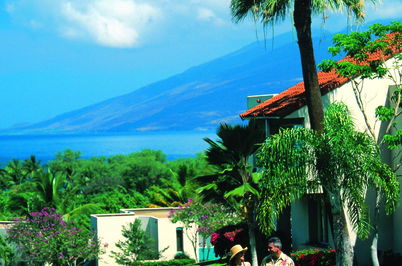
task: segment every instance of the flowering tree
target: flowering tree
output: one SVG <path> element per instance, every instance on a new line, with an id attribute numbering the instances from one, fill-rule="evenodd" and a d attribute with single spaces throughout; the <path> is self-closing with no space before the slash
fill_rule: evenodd
<path id="1" fill-rule="evenodd" d="M 171 209 L 170 214 L 173 223 L 180 222 L 184 224 L 186 236 L 192 244 L 195 256 L 197 259 L 197 254 L 198 236 L 200 236 L 204 239 L 207 239 L 213 232 L 222 227 L 229 224 L 235 224 L 240 221 L 240 217 L 236 216 L 232 210 L 222 205 L 209 203 L 203 204 L 200 202 L 189 199 L 185 206 L 179 206 L 178 210 Z M 203 247 L 205 248 L 206 243 L 204 240 Z"/>
<path id="2" fill-rule="evenodd" d="M 81 264 L 92 259 L 96 259 L 102 251 L 99 240 L 94 239 L 89 232 L 76 227 L 71 223 L 65 222 L 60 214 L 56 213 L 54 209 L 50 208 L 45 208 L 38 212 L 33 212 L 25 219 L 16 218 L 15 222 L 11 228 L 7 230 L 8 238 L 9 241 L 16 244 L 18 250 L 22 252 L 24 258 L 30 262 L 35 263 L 48 263 L 54 265 L 74 265 Z"/>

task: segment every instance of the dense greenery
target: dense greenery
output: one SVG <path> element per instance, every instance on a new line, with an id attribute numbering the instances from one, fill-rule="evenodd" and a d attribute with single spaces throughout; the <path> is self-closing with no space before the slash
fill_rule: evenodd
<path id="1" fill-rule="evenodd" d="M 130 208 L 154 206 L 178 206 L 186 203 L 188 198 L 196 198 L 195 184 L 192 180 L 194 176 L 211 174 L 211 168 L 201 154 L 195 158 L 191 158 L 168 161 L 162 151 L 146 150 L 126 155 L 118 155 L 107 157 L 95 157 L 88 159 L 83 159 L 80 152 L 67 149 L 56 154 L 55 159 L 42 164 L 34 155 L 25 160 L 14 159 L 7 163 L 0 171 L 0 220 L 11 220 L 17 217 L 24 217 L 32 212 L 39 211 L 45 207 L 55 208 L 65 219 L 73 221 L 82 227 L 89 228 L 89 213 L 114 213 L 123 208 Z"/>
<path id="2" fill-rule="evenodd" d="M 54 160 L 43 163 L 38 161 L 34 155 L 25 160 L 11 159 L 0 171 L 0 220 L 12 220 L 17 219 L 18 223 L 13 226 L 9 234 L 21 233 L 0 243 L 1 258 L 6 261 L 11 260 L 14 253 L 6 242 L 13 242 L 23 250 L 24 259 L 35 261 L 43 261 L 54 262 L 59 265 L 67 263 L 73 259 L 81 261 L 91 256 L 96 257 L 95 252 L 88 254 L 67 254 L 69 250 L 60 251 L 63 246 L 51 241 L 42 242 L 47 245 L 39 245 L 34 249 L 30 249 L 23 244 L 31 245 L 27 234 L 21 234 L 26 230 L 35 230 L 31 226 L 40 224 L 40 219 L 59 219 L 52 224 L 59 225 L 65 221 L 72 228 L 84 228 L 74 235 L 88 237 L 90 233 L 89 228 L 89 214 L 96 213 L 117 213 L 121 208 L 182 206 L 186 204 L 189 198 L 198 198 L 195 189 L 197 185 L 193 179 L 197 176 L 211 174 L 212 170 L 203 156 L 199 155 L 195 158 L 191 158 L 168 161 L 162 151 L 146 150 L 126 155 L 119 155 L 108 157 L 95 157 L 88 159 L 83 159 L 80 152 L 67 149 L 56 154 Z M 126 228 L 123 232 L 129 240 L 135 228 L 133 224 L 131 228 Z M 72 233 L 54 229 L 58 235 L 54 240 L 59 239 Z M 48 253 L 56 251 L 64 253 L 62 258 Z M 76 250 L 89 251 L 89 248 L 76 248 Z M 44 232 L 37 232 L 36 236 L 43 236 Z M 82 239 L 76 243 L 86 244 Z M 58 212 L 50 214 L 50 209 Z M 119 244 L 124 250 L 124 243 Z M 53 258 L 59 261 L 48 261 Z M 50 215 L 41 215 L 45 212 Z"/>

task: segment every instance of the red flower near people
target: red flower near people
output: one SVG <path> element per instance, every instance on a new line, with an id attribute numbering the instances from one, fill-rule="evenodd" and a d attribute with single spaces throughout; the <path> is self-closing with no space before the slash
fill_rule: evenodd
<path id="1" fill-rule="evenodd" d="M 224 237 L 228 239 L 229 241 L 234 242 L 234 239 L 236 235 L 236 232 L 234 231 L 230 232 L 228 232 L 224 233 Z"/>

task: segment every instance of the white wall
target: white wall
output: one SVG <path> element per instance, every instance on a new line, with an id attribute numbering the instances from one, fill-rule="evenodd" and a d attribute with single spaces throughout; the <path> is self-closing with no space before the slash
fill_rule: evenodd
<path id="1" fill-rule="evenodd" d="M 159 218 L 159 249 L 161 250 L 167 247 L 169 248 L 162 254 L 165 259 L 168 260 L 174 259 L 174 257 L 177 253 L 176 232 L 176 228 L 183 227 L 183 223 L 172 223 L 169 218 Z M 194 253 L 191 242 L 187 236 L 186 232 L 192 235 L 195 233 L 195 229 L 191 229 L 188 231 L 184 230 L 183 235 L 183 246 L 184 252 L 192 258 L 196 260 L 196 256 Z M 198 252 L 198 245 L 197 250 Z"/>
<path id="2" fill-rule="evenodd" d="M 161 251 L 166 248 L 168 249 L 162 253 L 162 260 L 172 260 L 177 253 L 176 232 L 176 228 L 180 227 L 184 227 L 182 223 L 172 223 L 170 219 L 159 214 L 160 218 L 149 216 L 145 216 L 137 215 L 133 212 L 129 213 L 109 214 L 103 214 L 91 215 L 91 227 L 96 230 L 97 236 L 103 244 L 107 242 L 108 246 L 105 250 L 107 252 L 101 256 L 98 265 L 116 265 L 114 259 L 110 257 L 112 251 L 120 251 L 115 245 L 119 240 L 124 240 L 122 233 L 123 226 L 125 226 L 137 219 L 141 219 L 141 229 L 145 231 L 150 238 L 154 239 L 153 246 L 152 248 Z M 183 239 L 183 246 L 184 252 L 195 260 L 197 256 L 194 252 L 191 242 L 186 236 L 186 232 L 193 236 L 196 233 L 195 228 L 188 230 L 184 230 Z M 198 251 L 198 245 L 196 250 Z"/>
<path id="3" fill-rule="evenodd" d="M 98 265 L 116 265 L 114 259 L 110 257 L 112 251 L 116 252 L 120 250 L 114 245 L 120 240 L 123 240 L 122 233 L 123 226 L 126 226 L 137 218 L 134 214 L 114 214 L 110 215 L 91 215 L 91 225 L 96 231 L 98 239 L 100 240 L 102 244 L 107 243 L 106 253 L 101 256 L 98 262 Z"/>
<path id="4" fill-rule="evenodd" d="M 307 200 L 303 199 L 299 199 L 301 200 L 297 200 L 291 204 L 291 220 L 293 249 L 304 249 L 306 245 L 305 245 L 309 240 L 309 236 L 308 215 L 308 211 Z"/>

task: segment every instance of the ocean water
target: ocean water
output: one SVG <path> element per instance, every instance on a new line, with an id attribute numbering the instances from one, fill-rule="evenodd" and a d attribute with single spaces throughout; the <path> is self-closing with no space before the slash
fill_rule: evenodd
<path id="1" fill-rule="evenodd" d="M 140 133 L 105 134 L 83 135 L 26 135 L 0 136 L 0 162 L 2 166 L 12 158 L 21 159 L 29 158 L 30 155 L 34 155 L 43 162 L 54 159 L 56 153 L 68 149 L 77 150 L 81 152 L 82 158 L 86 158 L 102 156 L 108 156 L 120 154 L 127 154 L 140 151 L 146 149 L 160 150 L 166 154 L 168 160 L 174 160 L 180 158 L 194 157 L 198 153 L 203 152 L 209 145 L 202 139 L 206 137 L 213 139 L 217 138 L 215 132 L 183 131 L 185 132 L 162 132 Z"/>

